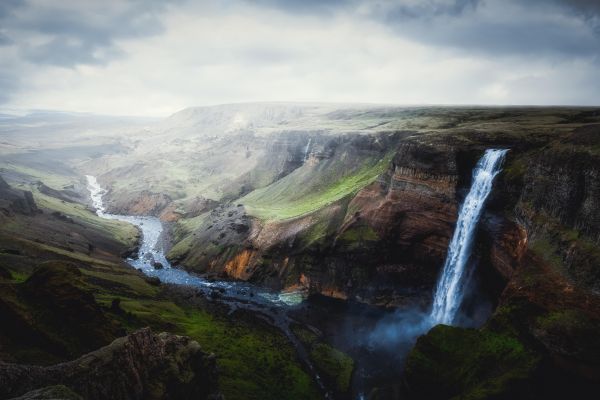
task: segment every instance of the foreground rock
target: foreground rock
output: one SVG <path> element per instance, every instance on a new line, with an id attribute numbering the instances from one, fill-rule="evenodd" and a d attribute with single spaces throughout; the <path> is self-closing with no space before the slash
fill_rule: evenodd
<path id="1" fill-rule="evenodd" d="M 28 394 L 22 398 L 40 398 L 34 391 L 50 390 L 49 386 L 62 385 L 66 386 L 65 392 L 72 391 L 70 399 L 76 394 L 90 400 L 97 399 L 218 399 L 216 366 L 214 357 L 203 352 L 198 343 L 186 337 L 165 333 L 155 334 L 148 327 L 114 341 L 109 345 L 85 355 L 78 359 L 48 367 L 0 363 L 0 398 L 11 398 Z"/>

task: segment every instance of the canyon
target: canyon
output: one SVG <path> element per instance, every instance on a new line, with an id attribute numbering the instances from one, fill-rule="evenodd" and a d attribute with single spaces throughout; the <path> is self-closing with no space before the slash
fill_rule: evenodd
<path id="1" fill-rule="evenodd" d="M 405 398 L 592 398 L 600 380 L 600 247 L 600 112 L 597 108 L 521 107 L 414 107 L 257 103 L 185 109 L 162 121 L 142 121 L 122 129 L 81 129 L 68 145 L 56 139 L 66 124 L 86 124 L 78 120 L 36 128 L 37 145 L 16 138 L 27 117 L 1 120 L 0 219 L 0 319 L 10 329 L 0 335 L 0 382 L 10 382 L 26 363 L 38 364 L 39 386 L 24 384 L 2 394 L 6 399 L 60 383 L 84 398 L 92 393 L 85 382 L 90 372 L 68 372 L 76 359 L 119 340 L 175 341 L 203 363 L 179 358 L 181 349 L 156 350 L 185 364 L 176 376 L 197 376 L 202 385 L 185 380 L 205 396 L 239 398 L 313 398 L 317 397 L 386 399 Z M 401 337 L 407 323 L 387 323 L 407 312 L 429 313 L 460 211 L 473 181 L 472 173 L 486 149 L 507 149 L 502 171 L 496 177 L 473 237 L 472 254 L 468 262 L 472 275 L 456 318 L 415 337 L 400 360 L 380 358 L 378 370 L 371 360 L 400 344 L 368 336 L 386 322 L 386 331 Z M 94 175 L 106 192 L 103 196 L 106 213 L 155 218 L 165 229 L 158 239 L 167 259 L 156 261 L 214 285 L 205 291 L 171 285 L 154 267 L 143 273 L 125 262 L 136 257 L 143 231 L 125 222 L 98 218 L 90 198 L 85 175 Z M 234 304 L 241 299 L 250 305 L 262 292 L 275 294 L 300 293 L 302 302 L 288 309 L 261 312 Z M 76 332 L 64 332 L 64 321 L 82 322 Z M 151 398 L 142 391 L 114 398 Z M 86 379 L 51 378 L 86 373 Z M 286 314 L 285 329 L 278 325 L 278 313 Z M 147 368 L 159 368 L 162 361 L 152 358 Z M 315 374 L 323 378 L 324 390 L 314 381 Z M 236 289 L 220 290 L 220 281 Z M 371 338 L 366 344 L 358 331 Z"/>

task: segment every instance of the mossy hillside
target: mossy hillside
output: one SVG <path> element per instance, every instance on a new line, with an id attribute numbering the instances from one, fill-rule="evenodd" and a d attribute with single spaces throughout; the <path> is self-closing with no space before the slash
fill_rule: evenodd
<path id="1" fill-rule="evenodd" d="M 139 235 L 137 229 L 132 225 L 121 221 L 105 219 L 98 216 L 85 206 L 81 204 L 67 202 L 41 193 L 36 189 L 32 190 L 35 201 L 39 208 L 50 210 L 52 212 L 57 212 L 72 218 L 76 218 L 79 222 L 99 231 L 103 232 L 127 246 L 131 246 L 136 242 Z"/>
<path id="2" fill-rule="evenodd" d="M 222 391 L 231 399 L 271 399 L 292 398 L 307 399 L 320 398 L 311 377 L 303 370 L 286 338 L 276 330 L 254 320 L 250 321 L 239 315 L 230 316 L 215 310 L 208 312 L 201 309 L 181 306 L 173 302 L 172 296 L 164 294 L 160 287 L 149 284 L 140 272 L 123 265 L 107 263 L 101 260 L 91 265 L 80 260 L 84 255 L 67 252 L 81 271 L 72 278 L 57 271 L 59 281 L 84 293 L 92 293 L 96 303 L 85 303 L 97 310 L 100 314 L 89 315 L 90 323 L 100 321 L 102 329 L 121 327 L 131 331 L 147 325 L 158 331 L 164 330 L 191 336 L 201 344 L 205 350 L 218 353 Z M 2 299 L 13 298 L 14 309 L 20 310 L 24 320 L 31 320 L 29 316 L 40 312 L 47 316 L 28 330 L 20 330 L 22 336 L 27 339 L 27 332 L 32 332 L 43 339 L 36 340 L 36 346 L 27 340 L 22 344 L 11 342 L 8 349 L 16 361 L 52 363 L 75 357 L 94 348 L 80 343 L 81 338 L 97 337 L 98 325 L 87 325 L 79 321 L 79 329 L 60 330 L 54 318 L 57 313 L 47 312 L 29 300 L 3 294 Z M 27 279 L 15 279 L 14 273 L 7 285 L 19 287 L 27 285 Z M 118 334 L 114 333 L 103 342 L 98 342 L 98 347 L 113 339 Z M 119 299 L 117 310 L 112 306 L 115 299 Z M 41 253 L 45 258 L 52 254 Z"/>
<path id="3" fill-rule="evenodd" d="M 169 250 L 167 257 L 171 260 L 178 260 L 184 257 L 192 250 L 197 243 L 196 233 L 194 232 L 204 227 L 205 229 L 209 220 L 210 214 L 208 212 L 199 215 L 193 218 L 181 218 L 173 224 L 172 233 L 172 241 L 174 244 Z M 212 245 L 206 243 L 204 247 L 208 247 L 208 251 L 211 251 Z"/>
<path id="4" fill-rule="evenodd" d="M 477 330 L 438 325 L 426 335 L 419 338 L 406 363 L 406 374 L 412 389 L 422 395 L 427 395 L 436 398 L 485 399 L 497 396 L 506 396 L 520 389 L 525 381 L 531 378 L 540 360 L 539 356 L 514 337 L 485 330 Z"/>
<path id="5" fill-rule="evenodd" d="M 0 340 L 13 361 L 36 363 L 51 363 L 70 359 L 109 343 L 120 333 L 118 323 L 109 317 L 94 300 L 91 287 L 87 283 L 76 264 L 65 261 L 48 261 L 40 264 L 25 281 L 18 280 L 0 285 L 0 317 L 5 327 L 0 335 Z"/>
<path id="6" fill-rule="evenodd" d="M 387 169 L 394 153 L 390 152 L 380 157 L 370 156 L 363 161 L 349 160 L 342 156 L 321 162 L 315 166 L 305 165 L 287 176 L 264 188 L 256 190 L 239 200 L 246 206 L 248 213 L 264 220 L 277 220 L 290 219 L 311 213 L 355 193 L 372 182 Z"/>
<path id="7" fill-rule="evenodd" d="M 0 174 L 6 173 L 13 174 L 21 177 L 28 182 L 33 183 L 40 181 L 53 188 L 63 189 L 68 186 L 78 184 L 78 178 L 73 175 L 67 175 L 55 172 L 53 172 L 50 168 L 44 169 L 35 168 L 18 163 L 7 161 L 0 161 Z M 21 187 L 19 188 L 29 190 L 29 189 Z"/>
<path id="8" fill-rule="evenodd" d="M 294 333 L 307 349 L 311 360 L 315 367 L 328 383 L 333 386 L 338 393 L 345 394 L 349 394 L 351 380 L 354 367 L 354 361 L 351 357 L 339 350 L 326 343 L 313 332 L 308 329 L 295 324 L 292 328 Z"/>
<path id="9" fill-rule="evenodd" d="M 331 245 L 331 242 L 344 220 L 347 211 L 348 203 L 352 199 L 348 196 L 318 210 L 311 214 L 311 223 L 308 228 L 300 232 L 297 237 L 298 243 L 295 249 L 297 251 L 305 249 L 312 251 L 319 251 Z"/>
<path id="10" fill-rule="evenodd" d="M 303 370 L 296 357 L 295 352 L 283 334 L 259 321 L 239 313 L 230 316 L 215 310 L 208 312 L 202 309 L 179 305 L 175 303 L 167 297 L 160 295 L 153 298 L 134 298 L 120 297 L 120 307 L 125 313 L 123 317 L 124 322 L 131 330 L 143 326 L 150 326 L 156 330 L 167 330 L 180 334 L 187 335 L 198 341 L 204 350 L 216 353 L 220 376 L 219 380 L 221 392 L 229 399 L 316 399 L 320 397 L 311 377 Z M 108 307 L 114 296 L 99 296 L 98 301 Z"/>

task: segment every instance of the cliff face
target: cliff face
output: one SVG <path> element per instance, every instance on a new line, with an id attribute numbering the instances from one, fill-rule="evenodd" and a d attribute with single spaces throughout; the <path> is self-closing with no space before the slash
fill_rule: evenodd
<path id="1" fill-rule="evenodd" d="M 202 352 L 198 343 L 188 338 L 165 333 L 155 334 L 146 328 L 119 339 L 104 347 L 70 362 L 45 367 L 0 363 L 0 397 L 5 398 L 22 395 L 28 392 L 49 386 L 62 385 L 86 399 L 218 399 L 216 366 L 214 357 Z"/>
<path id="2" fill-rule="evenodd" d="M 277 200 L 278 196 L 302 196 L 305 188 L 321 193 L 327 189 L 309 189 L 313 182 L 328 181 L 321 171 L 345 171 L 344 160 L 351 160 L 354 165 L 371 157 L 378 160 L 390 153 L 379 173 L 375 172 L 371 183 L 367 182 L 344 195 L 327 202 L 315 210 L 292 218 L 278 219 L 269 214 L 265 218 L 253 208 L 253 199 L 226 207 L 222 206 L 203 216 L 198 217 L 198 224 L 171 252 L 170 257 L 187 268 L 283 288 L 303 287 L 314 293 L 382 305 L 428 304 L 452 234 L 460 203 L 470 184 L 471 171 L 485 146 L 466 146 L 441 140 L 427 143 L 405 133 L 391 136 L 362 137 L 353 141 L 348 139 L 315 145 L 307 163 L 267 189 L 264 198 L 275 202 L 271 209 L 283 214 L 305 206 L 292 199 Z M 515 258 L 521 257 L 526 240 L 522 227 L 503 217 L 492 218 L 482 231 L 482 238 L 489 238 L 487 245 L 482 239 L 482 258 L 492 265 L 492 281 L 499 276 L 501 281 L 496 288 L 497 295 L 512 273 Z M 314 157 L 318 148 L 330 150 L 321 150 L 319 159 Z M 360 148 L 360 153 L 354 153 L 353 146 Z"/>

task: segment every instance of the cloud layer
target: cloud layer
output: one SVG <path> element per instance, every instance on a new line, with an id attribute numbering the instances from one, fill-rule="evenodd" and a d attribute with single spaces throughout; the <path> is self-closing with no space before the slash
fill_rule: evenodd
<path id="1" fill-rule="evenodd" d="M 600 104 L 600 2 L 593 0 L 394 0 L 367 1 L 349 0 L 230 0 L 193 2 L 184 0 L 122 0 L 100 1 L 3 0 L 0 4 L 0 108 L 47 109 L 133 115 L 166 115 L 187 106 L 246 101 L 306 101 L 373 102 L 408 104 Z"/>

